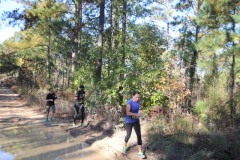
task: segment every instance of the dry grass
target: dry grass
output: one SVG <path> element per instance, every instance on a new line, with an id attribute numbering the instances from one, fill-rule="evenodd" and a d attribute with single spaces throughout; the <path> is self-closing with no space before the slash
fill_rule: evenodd
<path id="1" fill-rule="evenodd" d="M 149 149 L 153 152 L 158 155 L 165 155 L 160 159 L 169 160 L 203 160 L 201 159 L 208 160 L 237 160 L 240 149 L 240 129 L 237 128 L 229 130 L 228 129 L 215 132 L 211 132 L 210 128 L 202 123 L 195 117 L 189 114 L 184 114 L 174 119 L 174 123 L 169 123 L 165 116 L 159 116 L 154 119 L 148 127 Z"/>

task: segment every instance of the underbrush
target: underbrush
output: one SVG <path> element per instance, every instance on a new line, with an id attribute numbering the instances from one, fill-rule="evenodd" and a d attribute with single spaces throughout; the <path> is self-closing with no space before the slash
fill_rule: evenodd
<path id="1" fill-rule="evenodd" d="M 25 88 L 20 88 L 17 86 L 12 86 L 12 90 L 20 95 L 26 102 L 28 106 L 36 108 L 40 111 L 42 112 L 46 112 L 46 100 L 47 90 L 28 90 Z M 73 112 L 74 96 L 72 93 L 64 92 L 58 92 L 56 93 L 58 98 L 55 100 L 56 110 L 56 117 L 59 118 L 67 119 L 72 118 Z"/>
<path id="2" fill-rule="evenodd" d="M 105 121 L 110 122 L 112 126 L 119 128 L 123 127 L 123 118 L 120 117 L 121 107 L 119 106 L 103 105 L 97 104 L 93 104 L 93 102 L 88 99 L 86 99 L 85 105 L 86 119 L 92 119 L 100 121 Z M 29 90 L 26 88 L 21 88 L 17 86 L 12 86 L 11 88 L 13 91 L 17 93 L 27 102 L 28 106 L 36 108 L 41 112 L 46 112 L 46 96 L 48 91 L 47 90 L 43 90 L 37 89 Z M 75 102 L 74 98 L 75 94 L 73 92 L 67 91 L 57 91 L 59 92 L 55 92 L 58 98 L 55 101 L 56 108 L 56 112 L 55 116 L 58 118 L 63 119 L 70 119 L 72 120 L 74 112 L 74 102 Z"/>
<path id="3" fill-rule="evenodd" d="M 208 129 L 208 128 L 198 121 L 189 114 L 185 114 L 178 117 L 173 123 L 169 123 L 166 117 L 160 116 L 156 117 L 148 128 L 148 138 L 150 142 L 148 148 L 150 151 L 162 156 L 158 159 L 167 160 L 239 160 L 240 144 L 240 128 L 229 130 L 213 132 Z"/>

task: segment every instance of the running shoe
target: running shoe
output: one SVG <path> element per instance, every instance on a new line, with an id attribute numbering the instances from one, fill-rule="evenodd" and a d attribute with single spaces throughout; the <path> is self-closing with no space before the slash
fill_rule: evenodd
<path id="1" fill-rule="evenodd" d="M 72 124 L 73 128 L 76 128 L 78 126 L 74 123 Z"/>
<path id="2" fill-rule="evenodd" d="M 124 145 L 122 150 L 123 154 L 126 154 L 127 152 L 127 147 L 125 146 Z"/>
<path id="3" fill-rule="evenodd" d="M 144 153 L 143 152 L 139 152 L 138 155 L 138 157 L 144 159 L 145 157 Z"/>

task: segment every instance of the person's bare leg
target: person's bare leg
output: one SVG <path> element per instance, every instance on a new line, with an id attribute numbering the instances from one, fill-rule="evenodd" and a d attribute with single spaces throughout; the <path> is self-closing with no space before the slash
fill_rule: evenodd
<path id="1" fill-rule="evenodd" d="M 48 121 L 49 112 L 47 111 L 46 117 L 46 121 Z"/>
<path id="2" fill-rule="evenodd" d="M 124 142 L 124 147 L 128 148 L 127 147 L 127 144 L 128 143 Z"/>
<path id="3" fill-rule="evenodd" d="M 49 113 L 51 111 L 47 108 L 47 113 L 46 113 L 46 121 L 48 121 Z M 48 107 L 48 106 L 47 106 Z"/>
<path id="4" fill-rule="evenodd" d="M 56 111 L 55 105 L 54 105 L 52 106 L 51 107 L 51 120 L 52 122 Z"/>
<path id="5" fill-rule="evenodd" d="M 142 149 L 142 145 L 138 145 L 138 150 L 139 152 L 143 152 Z"/>
<path id="6" fill-rule="evenodd" d="M 55 113 L 52 112 L 51 116 L 51 120 L 53 120 L 53 116 L 54 118 Z"/>

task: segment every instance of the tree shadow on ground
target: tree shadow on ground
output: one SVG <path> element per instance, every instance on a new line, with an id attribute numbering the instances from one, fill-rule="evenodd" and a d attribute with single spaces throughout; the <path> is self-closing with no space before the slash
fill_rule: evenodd
<path id="1" fill-rule="evenodd" d="M 102 134 L 102 135 L 98 137 L 94 138 L 93 138 L 87 141 L 92 142 L 93 140 L 93 143 L 96 139 L 99 140 L 100 140 L 108 136 L 112 136 L 114 132 L 113 127 L 113 126 L 109 125 L 111 126 L 106 126 L 107 122 L 107 121 L 103 119 L 98 122 L 94 124 L 90 121 L 89 122 L 85 127 L 76 128 L 70 129 L 70 133 L 73 137 L 77 137 L 84 134 L 85 135 L 87 135 L 87 133 L 92 131 L 97 132 L 103 133 Z"/>

